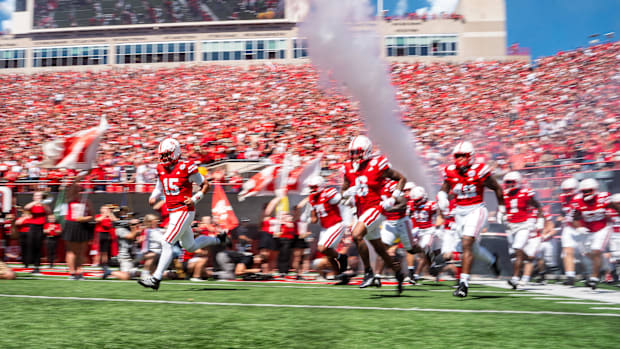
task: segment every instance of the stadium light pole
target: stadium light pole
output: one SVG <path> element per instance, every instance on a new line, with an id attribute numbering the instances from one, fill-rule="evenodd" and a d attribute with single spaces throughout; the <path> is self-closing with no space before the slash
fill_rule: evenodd
<path id="1" fill-rule="evenodd" d="M 377 17 L 384 17 L 383 6 L 383 0 L 377 0 Z"/>

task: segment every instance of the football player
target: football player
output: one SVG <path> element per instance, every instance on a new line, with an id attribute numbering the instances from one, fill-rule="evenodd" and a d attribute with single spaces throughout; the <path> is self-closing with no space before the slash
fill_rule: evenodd
<path id="1" fill-rule="evenodd" d="M 417 232 L 418 241 L 418 245 L 423 253 L 418 254 L 419 263 L 417 268 L 421 273 L 427 264 L 428 266 L 436 255 L 440 255 L 441 243 L 440 237 L 436 235 L 437 227 L 442 225 L 443 221 L 436 202 L 428 200 L 428 196 L 425 189 L 420 186 L 416 186 L 411 191 L 409 204 L 410 214 L 413 218 L 414 224 L 414 228 Z M 420 279 L 418 275 L 414 273 L 414 281 Z"/>
<path id="2" fill-rule="evenodd" d="M 559 196 L 562 209 L 562 214 L 563 226 L 561 238 L 563 261 L 566 279 L 564 284 L 571 286 L 574 285 L 576 276 L 575 267 L 575 249 L 581 245 L 582 235 L 577 234 L 571 223 L 566 222 L 566 217 L 570 211 L 570 204 L 573 198 L 577 193 L 579 182 L 573 178 L 568 178 L 561 183 L 561 188 L 562 192 Z"/>
<path id="3" fill-rule="evenodd" d="M 158 180 L 155 188 L 149 198 L 149 204 L 153 206 L 163 192 L 169 212 L 169 223 L 163 238 L 161 255 L 156 269 L 153 275 L 138 281 L 139 285 L 157 290 L 165 270 L 173 259 L 172 247 L 178 240 L 186 251 L 192 252 L 210 245 L 224 244 L 226 239 L 225 233 L 220 233 L 217 237 L 213 236 L 200 235 L 195 240 L 191 227 L 195 214 L 195 204 L 201 200 L 209 188 L 209 184 L 198 171 L 197 166 L 192 163 L 180 160 L 181 150 L 179 142 L 172 138 L 165 138 L 158 147 L 159 161 L 157 168 Z M 192 188 L 192 183 L 200 186 L 200 190 L 193 195 Z"/>
<path id="4" fill-rule="evenodd" d="M 342 198 L 341 194 L 335 188 L 325 188 L 323 177 L 316 175 L 308 179 L 308 185 L 310 192 L 308 199 L 311 209 L 310 223 L 320 223 L 321 227 L 317 248 L 319 252 L 326 256 L 333 269 L 339 275 L 341 275 L 341 281 L 336 284 L 347 284 L 349 277 L 343 274 L 347 268 L 348 255 L 337 253 L 336 249 L 344 234 L 345 229 L 338 205 Z"/>
<path id="5" fill-rule="evenodd" d="M 602 260 L 601 256 L 602 252 L 606 248 L 612 230 L 609 222 L 611 218 L 608 209 L 614 209 L 616 213 L 620 213 L 620 205 L 611 202 L 609 192 L 599 192 L 599 186 L 597 181 L 592 178 L 583 179 L 579 184 L 579 193 L 573 197 L 567 219 L 573 226 L 578 234 L 585 235 L 584 244 L 586 255 L 592 260 L 592 270 L 590 278 L 586 282 L 586 286 L 595 289 L 599 281 L 599 274 Z"/>
<path id="6" fill-rule="evenodd" d="M 474 256 L 489 265 L 497 276 L 500 272 L 497 256 L 492 254 L 479 244 L 478 237 L 488 218 L 488 212 L 483 200 L 483 192 L 485 187 L 494 191 L 499 205 L 498 210 L 501 214 L 505 213 L 505 209 L 502 188 L 492 176 L 490 167 L 482 163 L 474 163 L 475 153 L 473 145 L 468 141 L 457 143 L 453 151 L 454 163 L 444 168 L 444 181 L 437 197 L 437 201 L 439 208 L 442 212 L 449 208 L 448 194 L 453 194 L 456 199 L 456 206 L 453 211 L 455 219 L 455 230 L 460 237 L 463 252 L 462 259 L 462 270 L 458 287 L 452 295 L 459 297 L 466 297 L 468 292 L 468 283 Z"/>
<path id="7" fill-rule="evenodd" d="M 365 268 L 365 273 L 360 288 L 364 288 L 372 285 L 380 286 L 370 265 L 369 250 L 364 240 L 368 241 L 387 265 L 391 265 L 398 282 L 398 293 L 402 293 L 402 285 L 404 278 L 399 262 L 394 260 L 389 256 L 380 236 L 380 227 L 385 218 L 384 210 L 394 205 L 397 200 L 401 200 L 401 192 L 406 182 L 406 178 L 397 171 L 392 168 L 386 157 L 381 155 L 377 156 L 372 156 L 372 143 L 368 137 L 361 135 L 353 138 L 349 145 L 349 158 L 344 165 L 344 177 L 342 191 L 344 200 L 354 197 L 357 214 L 357 220 L 352 230 L 352 236 L 357 245 L 359 253 Z M 393 191 L 391 198 L 382 201 L 381 195 L 384 177 L 398 181 L 397 189 Z"/>
<path id="8" fill-rule="evenodd" d="M 504 189 L 503 194 L 506 207 L 506 224 L 508 232 L 508 241 L 512 243 L 511 246 L 515 253 L 515 259 L 513 267 L 513 277 L 507 281 L 509 285 L 516 289 L 519 284 L 521 269 L 523 266 L 523 274 L 521 280 L 521 284 L 527 284 L 530 279 L 533 268 L 532 262 L 537 253 L 540 242 L 538 235 L 538 231 L 543 229 L 545 225 L 543 213 L 541 206 L 535 198 L 535 191 L 521 186 L 522 178 L 519 172 L 513 171 L 506 174 L 503 179 L 503 183 Z M 531 216 L 532 208 L 536 210 L 536 220 L 532 223 Z"/>
<path id="9" fill-rule="evenodd" d="M 386 245 L 391 255 L 392 247 L 396 250 L 397 241 L 400 241 L 403 247 L 408 253 L 406 259 L 409 269 L 412 270 L 415 261 L 414 257 L 417 252 L 419 252 L 419 248 L 415 242 L 412 233 L 412 222 L 407 213 L 407 201 L 408 193 L 413 186 L 413 182 L 407 182 L 403 190 L 404 200 L 384 212 L 386 219 L 383 225 L 380 233 L 382 242 Z M 389 200 L 398 186 L 398 182 L 390 179 L 385 179 L 382 196 L 382 200 Z M 381 259 L 377 259 L 376 270 L 381 271 L 384 266 Z M 398 253 L 394 253 L 394 258 L 399 258 Z M 411 276 L 414 276 L 412 271 Z M 415 283 L 410 281 L 413 285 Z"/>

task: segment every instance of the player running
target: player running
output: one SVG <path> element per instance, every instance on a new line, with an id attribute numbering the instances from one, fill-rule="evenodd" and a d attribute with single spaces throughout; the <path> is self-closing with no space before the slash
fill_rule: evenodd
<path id="1" fill-rule="evenodd" d="M 311 213 L 310 222 L 315 223 L 319 222 L 321 226 L 320 234 L 317 248 L 319 252 L 328 257 L 328 260 L 337 275 L 343 275 L 337 284 L 347 284 L 350 277 L 343 274 L 347 268 L 348 255 L 338 253 L 336 249 L 344 234 L 345 229 L 338 205 L 342 198 L 341 194 L 335 188 L 324 188 L 324 178 L 318 175 L 311 177 L 308 181 L 308 186 L 311 194 L 307 198 L 311 208 Z"/>
<path id="2" fill-rule="evenodd" d="M 414 230 L 416 230 L 418 239 L 418 245 L 421 250 L 418 254 L 419 263 L 417 267 L 421 274 L 427 264 L 430 266 L 431 261 L 434 261 L 435 257 L 440 254 L 441 244 L 440 238 L 437 234 L 437 227 L 442 225 L 443 221 L 436 202 L 428 200 L 428 196 L 426 190 L 420 186 L 416 186 L 411 191 L 409 204 L 410 214 L 414 222 Z M 414 282 L 417 282 L 419 275 L 414 273 L 413 278 Z"/>
<path id="3" fill-rule="evenodd" d="M 582 236 L 577 234 L 571 223 L 567 223 L 567 216 L 570 211 L 570 204 L 576 194 L 579 183 L 575 178 L 568 178 L 561 183 L 561 188 L 562 192 L 559 196 L 560 204 L 561 202 L 563 221 L 563 226 L 561 238 L 563 261 L 566 279 L 564 283 L 565 285 L 574 286 L 576 276 L 575 267 L 575 250 L 578 249 L 581 244 Z"/>
<path id="4" fill-rule="evenodd" d="M 209 184 L 198 171 L 197 165 L 179 160 L 181 153 L 179 141 L 168 137 L 162 141 L 158 148 L 159 162 L 157 166 L 158 180 L 155 188 L 149 198 L 149 204 L 154 205 L 162 193 L 165 195 L 166 204 L 170 213 L 168 227 L 161 242 L 162 252 L 156 269 L 153 275 L 138 281 L 139 285 L 157 290 L 165 270 L 172 260 L 173 254 L 172 247 L 178 240 L 186 251 L 192 252 L 210 245 L 224 244 L 226 237 L 225 233 L 220 233 L 217 237 L 202 235 L 195 239 L 191 227 L 195 214 L 195 204 L 201 200 L 209 188 Z M 192 183 L 199 185 L 201 190 L 192 195 Z"/>
<path id="5" fill-rule="evenodd" d="M 391 265 L 398 282 L 398 293 L 402 293 L 402 285 L 404 278 L 399 261 L 393 261 L 381 240 L 380 227 L 385 219 L 384 210 L 394 205 L 397 200 L 402 200 L 401 193 L 407 179 L 401 174 L 393 169 L 384 155 L 372 156 L 372 143 L 368 137 L 361 135 L 354 138 L 349 145 L 349 158 L 344 165 L 344 179 L 342 189 L 343 197 L 347 199 L 354 196 L 357 213 L 357 220 L 352 230 L 352 236 L 357 245 L 359 253 L 365 268 L 365 273 L 360 288 L 364 288 L 373 285 L 378 286 L 374 273 L 370 265 L 369 251 L 364 239 L 368 241 L 387 265 Z M 398 181 L 398 185 L 389 199 L 382 200 L 381 195 L 384 177 Z"/>
<path id="6" fill-rule="evenodd" d="M 453 194 L 456 198 L 456 206 L 453 211 L 455 218 L 455 229 L 461 239 L 463 253 L 462 260 L 462 271 L 458 287 L 452 295 L 459 297 L 466 297 L 468 292 L 468 283 L 473 262 L 474 256 L 489 265 L 495 274 L 499 276 L 500 270 L 497 262 L 497 257 L 480 245 L 478 239 L 480 233 L 487 220 L 488 212 L 483 200 L 484 186 L 494 191 L 499 205 L 498 211 L 505 213 L 504 199 L 501 187 L 491 175 L 491 170 L 487 165 L 480 163 L 474 163 L 475 152 L 473 145 L 466 141 L 457 144 L 453 151 L 455 163 L 444 168 L 444 181 L 437 197 L 437 202 L 441 211 L 448 209 L 449 203 L 448 195 Z"/>
<path id="7" fill-rule="evenodd" d="M 597 181 L 592 178 L 583 179 L 579 184 L 579 193 L 573 197 L 570 206 L 570 211 L 567 217 L 567 221 L 571 222 L 577 233 L 581 235 L 585 235 L 584 244 L 585 252 L 592 262 L 592 270 L 590 278 L 586 282 L 586 286 L 596 290 L 599 279 L 599 275 L 602 260 L 601 255 L 607 246 L 612 229 L 609 223 L 611 217 L 608 211 L 610 208 L 620 214 L 620 205 L 611 202 L 609 192 L 598 192 L 599 185 Z"/>
<path id="8" fill-rule="evenodd" d="M 516 289 L 520 281 L 519 275 L 523 266 L 523 275 L 521 279 L 522 284 L 529 282 L 533 268 L 532 262 L 536 255 L 540 242 L 538 235 L 538 231 L 543 229 L 545 225 L 544 215 L 540 204 L 535 198 L 535 192 L 528 188 L 522 187 L 522 177 L 518 172 L 513 171 L 506 174 L 503 179 L 503 183 L 504 189 L 503 193 L 506 206 L 506 225 L 508 229 L 508 241 L 512 242 L 511 246 L 515 254 L 515 259 L 513 267 L 513 277 L 507 281 L 509 285 Z M 532 208 L 536 210 L 536 220 L 532 222 L 531 215 Z"/>

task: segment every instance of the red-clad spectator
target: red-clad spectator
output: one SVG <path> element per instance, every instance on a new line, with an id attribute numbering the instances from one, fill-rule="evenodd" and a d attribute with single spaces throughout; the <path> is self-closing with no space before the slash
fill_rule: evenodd
<path id="1" fill-rule="evenodd" d="M 62 228 L 60 224 L 56 221 L 56 215 L 50 214 L 47 219 L 47 223 L 45 223 L 43 230 L 46 237 L 47 255 L 47 259 L 50 268 L 54 268 L 54 262 L 56 258 L 56 252 L 59 240 L 62 234 Z"/>

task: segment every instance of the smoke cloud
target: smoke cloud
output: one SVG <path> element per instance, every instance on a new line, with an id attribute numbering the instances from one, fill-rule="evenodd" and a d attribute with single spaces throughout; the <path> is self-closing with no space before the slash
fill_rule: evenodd
<path id="1" fill-rule="evenodd" d="M 369 19 L 373 18 L 373 10 L 366 0 L 311 0 L 308 13 L 299 28 L 301 36 L 307 37 L 309 57 L 322 74 L 329 74 L 329 78 L 342 84 L 359 104 L 361 117 L 371 139 L 388 157 L 394 168 L 406 175 L 409 180 L 430 189 L 421 160 L 417 154 L 411 130 L 402 124 L 398 104 L 395 97 L 395 88 L 391 85 L 388 65 L 381 58 L 381 40 L 371 25 L 354 31 L 353 26 L 365 23 L 370 25 Z"/>
<path id="2" fill-rule="evenodd" d="M 421 14 L 439 14 L 443 12 L 446 13 L 452 13 L 456 8 L 458 4 L 459 0 L 425 0 L 429 5 L 428 7 L 424 7 L 416 10 L 416 13 Z"/>
<path id="3" fill-rule="evenodd" d="M 404 16 L 407 10 L 407 0 L 399 0 L 396 6 L 395 11 L 396 16 L 400 17 Z"/>
<path id="4" fill-rule="evenodd" d="M 0 32 L 10 32 L 12 29 L 12 20 L 11 22 L 12 15 L 15 9 L 15 0 L 0 0 Z"/>

